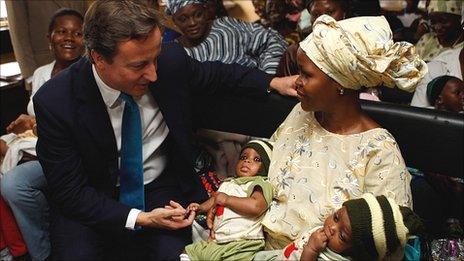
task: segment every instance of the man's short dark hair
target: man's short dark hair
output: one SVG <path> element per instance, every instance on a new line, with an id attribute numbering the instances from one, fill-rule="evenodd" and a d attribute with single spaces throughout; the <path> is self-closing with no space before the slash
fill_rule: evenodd
<path id="1" fill-rule="evenodd" d="M 142 1 L 132 0 L 98 0 L 93 3 L 85 14 L 84 23 L 84 42 L 87 54 L 90 58 L 90 50 L 95 51 L 104 57 L 107 61 L 112 62 L 112 58 L 116 55 L 118 43 L 134 39 L 142 39 L 147 37 L 155 27 L 160 27 L 160 23 L 154 8 L 148 7 L 146 3 Z"/>
<path id="2" fill-rule="evenodd" d="M 66 16 L 74 16 L 78 18 L 82 21 L 84 20 L 84 18 L 82 14 L 78 11 L 74 9 L 68 8 L 61 8 L 54 13 L 50 20 L 48 28 L 48 34 L 51 35 L 55 26 L 56 21 L 59 17 Z"/>

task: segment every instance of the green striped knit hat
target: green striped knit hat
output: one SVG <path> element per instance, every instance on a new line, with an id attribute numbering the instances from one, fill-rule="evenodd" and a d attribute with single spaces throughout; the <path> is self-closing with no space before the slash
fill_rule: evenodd
<path id="1" fill-rule="evenodd" d="M 240 154 L 242 153 L 244 149 L 248 148 L 252 148 L 253 149 L 260 155 L 262 162 L 261 168 L 260 169 L 257 174 L 257 175 L 266 177 L 268 173 L 269 169 L 273 146 L 270 142 L 262 140 L 252 140 L 245 144 L 242 148 Z"/>
<path id="2" fill-rule="evenodd" d="M 404 249 L 406 244 L 409 231 L 403 220 L 403 216 L 399 206 L 391 199 L 381 196 L 376 197 L 369 193 L 366 193 L 360 198 L 347 201 L 342 205 L 346 207 L 351 224 L 352 230 L 352 251 L 354 260 L 381 260 L 386 257 L 390 257 L 394 260 L 402 260 Z"/>

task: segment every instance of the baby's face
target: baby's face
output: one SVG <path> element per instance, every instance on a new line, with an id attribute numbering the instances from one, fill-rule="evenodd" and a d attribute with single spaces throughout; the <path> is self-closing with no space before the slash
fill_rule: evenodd
<path id="1" fill-rule="evenodd" d="M 328 217 L 326 219 L 324 223 L 324 231 L 328 239 L 327 243 L 327 247 L 333 251 L 340 254 L 350 254 L 348 253 L 352 246 L 352 234 L 351 223 L 347 212 L 346 207 L 342 207 L 334 213 Z"/>
<path id="2" fill-rule="evenodd" d="M 444 108 L 449 111 L 460 112 L 464 111 L 464 82 L 460 80 L 454 79 L 452 79 L 447 82 L 442 91 L 440 95 L 443 103 Z"/>
<path id="3" fill-rule="evenodd" d="M 239 177 L 246 177 L 255 176 L 261 167 L 262 163 L 261 157 L 260 156 L 254 149 L 250 148 L 245 148 L 247 149 L 244 149 L 239 158 L 239 160 L 236 166 L 236 175 Z"/>

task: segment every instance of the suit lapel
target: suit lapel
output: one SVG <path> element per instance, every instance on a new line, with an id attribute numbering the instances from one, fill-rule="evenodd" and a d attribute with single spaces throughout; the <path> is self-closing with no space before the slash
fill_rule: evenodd
<path id="1" fill-rule="evenodd" d="M 85 75 L 77 80 L 76 78 L 75 88 L 75 92 L 78 103 L 77 104 L 77 118 L 80 126 L 84 126 L 91 135 L 97 148 L 102 151 L 102 155 L 109 164 L 110 168 L 110 172 L 115 172 L 118 168 L 118 157 L 116 141 L 110 119 L 108 114 L 100 92 L 94 78 L 90 61 L 84 58 L 80 62 L 84 63 L 79 67 L 82 71 L 79 75 Z"/>
<path id="2" fill-rule="evenodd" d="M 178 85 L 180 81 L 176 83 L 162 77 L 162 73 L 158 72 L 159 77 L 156 82 L 152 84 L 150 89 L 162 113 L 163 117 L 178 148 L 183 155 L 189 162 L 192 161 L 190 135 L 192 131 L 192 125 L 191 118 L 189 93 L 185 90 L 185 86 Z"/>

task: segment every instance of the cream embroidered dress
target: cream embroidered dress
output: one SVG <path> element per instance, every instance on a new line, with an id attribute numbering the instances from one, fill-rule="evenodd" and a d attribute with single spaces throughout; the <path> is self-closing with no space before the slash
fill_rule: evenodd
<path id="1" fill-rule="evenodd" d="M 391 134 L 386 130 L 382 128 L 371 129 L 362 133 L 350 135 L 340 135 L 329 132 L 322 128 L 315 118 L 313 112 L 306 112 L 302 110 L 301 105 L 297 104 L 287 118 L 274 134 L 271 140 L 275 141 L 268 177 L 274 188 L 274 200 L 271 204 L 270 209 L 263 220 L 263 224 L 270 237 L 266 241 L 268 248 L 282 248 L 295 239 L 305 230 L 322 225 L 326 217 L 341 207 L 343 202 L 350 199 L 359 197 L 366 192 L 370 192 L 377 196 L 381 194 L 395 199 L 398 204 L 412 207 L 412 200 L 410 188 L 411 177 L 406 168 L 398 146 Z"/>

